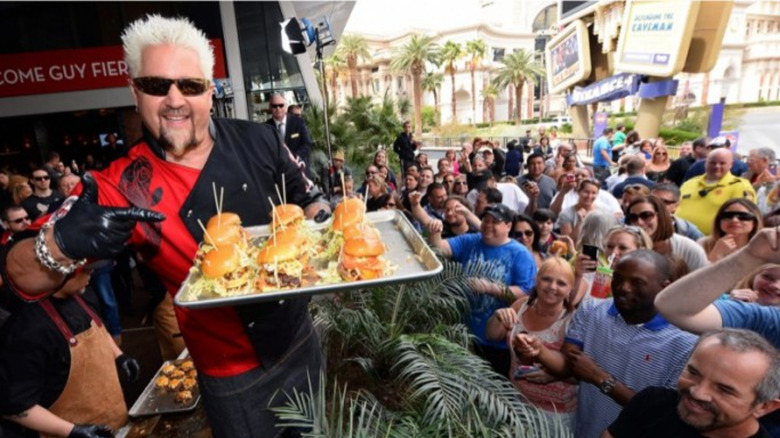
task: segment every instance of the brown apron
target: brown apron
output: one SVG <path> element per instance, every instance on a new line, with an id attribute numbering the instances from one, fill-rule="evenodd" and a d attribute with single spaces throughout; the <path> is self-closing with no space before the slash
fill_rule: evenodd
<path id="1" fill-rule="evenodd" d="M 127 423 L 127 410 L 117 373 L 114 355 L 110 342 L 111 338 L 98 317 L 78 294 L 73 297 L 92 319 L 90 328 L 75 336 L 48 299 L 39 303 L 58 328 L 69 344 L 71 363 L 67 382 L 60 396 L 47 410 L 63 419 L 76 424 L 106 424 L 115 431 Z"/>

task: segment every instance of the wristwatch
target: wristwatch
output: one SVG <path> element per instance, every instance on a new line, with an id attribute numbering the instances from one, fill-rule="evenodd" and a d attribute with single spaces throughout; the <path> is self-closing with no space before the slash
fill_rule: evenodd
<path id="1" fill-rule="evenodd" d="M 616 377 L 609 375 L 607 379 L 602 382 L 598 385 L 600 391 L 604 394 L 609 395 L 614 389 L 617 383 Z"/>

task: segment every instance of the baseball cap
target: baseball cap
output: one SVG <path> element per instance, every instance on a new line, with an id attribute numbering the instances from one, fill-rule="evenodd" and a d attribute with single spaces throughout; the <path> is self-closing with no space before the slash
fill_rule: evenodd
<path id="1" fill-rule="evenodd" d="M 496 204 L 486 207 L 482 215 L 482 219 L 487 215 L 491 216 L 495 219 L 504 222 L 513 222 L 516 213 L 507 206 L 503 204 Z"/>
<path id="2" fill-rule="evenodd" d="M 708 146 L 710 148 L 726 147 L 730 147 L 731 144 L 728 138 L 724 136 L 720 136 L 711 140 Z"/>

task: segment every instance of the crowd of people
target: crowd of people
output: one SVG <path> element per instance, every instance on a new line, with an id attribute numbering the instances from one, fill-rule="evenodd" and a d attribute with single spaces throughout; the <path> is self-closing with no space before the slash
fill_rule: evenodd
<path id="1" fill-rule="evenodd" d="M 473 351 L 489 362 L 497 373 L 506 376 L 526 399 L 571 428 L 575 437 L 691 436 L 760 437 L 780 435 L 780 419 L 771 413 L 780 405 L 780 373 L 777 369 L 780 280 L 779 256 L 765 247 L 777 248 L 778 198 L 773 149 L 761 147 L 751 150 L 744 164 L 721 138 L 701 139 L 680 146 L 680 157 L 671 162 L 668 147 L 662 139 L 642 139 L 620 126 L 605 130 L 594 149 L 593 171 L 582 163 L 572 145 L 555 141 L 555 148 L 530 150 L 513 142 L 505 146 L 478 138 L 440 159 L 435 170 L 416 161 L 404 167 L 404 184 L 397 191 L 385 188 L 383 176 L 365 175 L 401 202 L 375 207 L 403 210 L 442 255 L 464 265 L 470 278 L 471 308 L 468 323 L 474 336 Z M 511 175 L 513 150 L 526 152 L 521 174 Z M 528 144 L 550 145 L 543 132 Z M 483 265 L 499 269 L 491 275 L 474 268 Z M 719 365 L 710 363 L 715 356 L 727 358 Z M 731 268 L 737 259 L 744 261 L 736 272 Z M 688 299 L 691 290 L 697 290 L 695 303 Z M 722 273 L 716 281 L 709 274 Z"/>
<path id="2" fill-rule="evenodd" d="M 265 201 L 283 183 L 289 200 L 304 207 L 307 217 L 322 221 L 344 197 L 362 197 L 369 211 L 396 210 L 407 217 L 442 256 L 464 265 L 470 291 L 468 325 L 474 336 L 473 350 L 513 383 L 521 395 L 582 438 L 652 436 L 744 438 L 778 436 L 780 421 L 773 413 L 780 405 L 780 231 L 780 194 L 774 173 L 775 155 L 771 148 L 755 147 L 743 163 L 722 139 L 700 139 L 679 146 L 680 156 L 672 162 L 664 139 L 643 139 L 621 125 L 605 129 L 593 145 L 593 166 L 585 165 L 576 147 L 542 128 L 507 144 L 476 138 L 432 163 L 413 138 L 409 121 L 391 148 L 376 150 L 363 175 L 356 175 L 343 151 L 335 150 L 326 175 L 311 175 L 311 140 L 304 122 L 280 94 L 272 96 L 267 124 L 210 118 L 213 58 L 207 38 L 187 20 L 149 16 L 130 25 L 122 35 L 133 95 L 145 130 L 142 141 L 102 170 L 87 173 L 63 165 L 54 153 L 27 177 L 0 171 L 3 234 L 0 269 L 5 290 L 0 295 L 0 412 L 3 430 L 10 436 L 101 437 L 127 422 L 119 380 L 138 378 L 138 363 L 122 352 L 114 292 L 106 280 L 117 257 L 130 251 L 160 294 L 158 323 L 162 349 L 175 357 L 186 345 L 197 367 L 206 414 L 215 437 L 296 436 L 302 431 L 276 429 L 273 393 L 315 386 L 323 355 L 304 299 L 203 310 L 174 308 L 171 301 L 187 274 L 203 233 L 198 224 L 216 213 L 211 184 L 226 188 L 224 210 L 239 214 L 245 226 L 268 223 L 271 207 Z M 398 154 L 399 173 L 390 167 L 388 153 Z"/>

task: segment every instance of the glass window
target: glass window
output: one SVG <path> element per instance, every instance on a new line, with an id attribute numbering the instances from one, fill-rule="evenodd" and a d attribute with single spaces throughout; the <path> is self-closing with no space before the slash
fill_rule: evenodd
<path id="1" fill-rule="evenodd" d="M 505 49 L 503 48 L 493 48 L 493 61 L 498 62 L 502 60 L 504 58 L 505 54 Z"/>
<path id="2" fill-rule="evenodd" d="M 234 2 L 236 20 L 250 119 L 256 121 L 265 121 L 268 117 L 268 103 L 272 94 L 279 93 L 284 95 L 288 103 L 307 105 L 309 100 L 297 61 L 295 56 L 284 51 L 282 47 L 280 23 L 284 20 L 279 4 L 275 2 Z"/>

